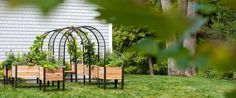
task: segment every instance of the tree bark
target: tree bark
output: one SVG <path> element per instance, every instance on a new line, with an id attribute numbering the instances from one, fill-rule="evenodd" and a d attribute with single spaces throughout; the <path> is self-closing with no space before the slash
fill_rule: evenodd
<path id="1" fill-rule="evenodd" d="M 150 57 L 148 57 L 149 69 L 149 71 L 150 75 L 154 75 L 153 67 L 152 58 Z"/>
<path id="2" fill-rule="evenodd" d="M 183 70 L 179 70 L 176 68 L 176 64 L 174 59 L 172 58 L 168 58 L 168 75 L 175 75 L 180 76 L 178 75 L 185 76 L 192 76 L 196 74 L 196 69 L 192 66 L 194 65 L 190 65 L 189 69 Z M 195 16 L 196 14 L 196 13 L 193 8 L 194 1 L 192 0 L 178 0 L 178 7 L 181 12 L 185 15 L 191 16 Z M 194 33 L 185 38 L 183 42 L 183 46 L 190 50 L 191 54 L 193 55 L 195 54 L 196 40 L 196 34 Z M 165 12 L 170 8 L 171 0 L 161 0 L 161 4 L 162 6 L 163 12 Z M 176 44 L 176 38 L 175 37 L 171 39 L 173 40 L 171 40 L 166 42 L 166 48 L 168 48 Z"/>
<path id="3" fill-rule="evenodd" d="M 174 73 L 173 73 L 175 69 L 174 66 L 175 68 L 175 60 L 172 58 L 168 58 L 168 63 L 167 61 L 168 65 L 168 75 L 174 75 Z M 161 4 L 163 12 L 167 12 L 170 8 L 171 4 L 171 0 L 161 0 Z M 174 45 L 175 43 L 176 45 L 176 41 L 174 36 L 172 39 L 173 40 L 167 41 L 166 42 L 166 48 L 168 48 Z"/>
<path id="4" fill-rule="evenodd" d="M 190 52 L 192 54 L 190 55 L 195 55 L 196 49 L 196 33 L 194 32 L 192 32 L 189 34 L 188 35 L 184 40 L 183 43 L 183 47 L 187 48 Z M 187 16 L 196 16 L 197 14 L 195 10 L 193 8 L 194 3 L 197 3 L 193 0 L 188 0 L 187 12 Z M 185 73 L 186 76 L 192 76 L 196 74 L 196 67 L 195 69 L 194 65 L 188 65 L 190 66 L 189 69 L 186 70 Z"/>
<path id="5" fill-rule="evenodd" d="M 169 9 L 171 4 L 171 0 L 161 0 L 161 4 L 163 12 L 165 12 Z"/>

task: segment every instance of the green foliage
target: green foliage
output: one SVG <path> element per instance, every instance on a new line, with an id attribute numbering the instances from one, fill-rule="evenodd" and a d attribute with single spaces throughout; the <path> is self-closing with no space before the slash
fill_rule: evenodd
<path id="1" fill-rule="evenodd" d="M 32 62 L 34 64 L 41 64 L 38 62 L 42 61 L 46 61 L 47 57 L 47 53 L 46 52 L 41 50 L 42 44 L 43 46 L 43 42 L 42 39 L 47 35 L 39 35 L 41 36 L 37 36 L 33 44 L 30 48 L 29 56 L 30 60 L 30 62 Z"/>
<path id="2" fill-rule="evenodd" d="M 19 53 L 16 58 L 13 62 L 12 65 L 26 65 L 30 66 L 35 65 L 31 62 L 30 61 L 29 52 L 28 54 L 24 53 L 20 56 Z"/>
<path id="3" fill-rule="evenodd" d="M 2 63 L 4 62 L 0 61 L 0 76 L 3 76 L 4 74 L 4 69 Z"/>
<path id="4" fill-rule="evenodd" d="M 223 39 L 224 40 L 236 42 L 236 11 L 228 9 L 228 8 L 221 6 L 218 5 L 217 7 L 217 11 L 216 11 L 214 16 L 210 18 L 212 23 L 211 24 L 210 31 L 209 31 L 213 38 Z"/>
<path id="5" fill-rule="evenodd" d="M 81 62 L 82 60 L 82 54 L 83 54 L 79 47 L 78 48 L 78 43 L 76 39 L 72 40 L 69 40 L 67 43 L 68 52 L 72 57 L 72 61 L 75 61 L 76 58 L 78 59 L 76 60 L 77 62 Z M 75 53 L 76 51 L 76 55 L 75 57 Z"/>
<path id="6" fill-rule="evenodd" d="M 160 47 L 164 47 L 160 44 L 163 44 L 157 40 L 153 41 L 155 39 L 150 38 L 154 32 L 150 31 L 149 31 L 147 26 L 137 25 L 139 26 L 132 25 L 128 26 L 124 25 L 114 25 L 113 28 L 113 54 L 111 55 L 115 55 L 114 58 L 116 58 L 114 62 L 122 62 L 118 60 L 121 59 L 122 59 L 124 63 L 125 67 L 125 71 L 126 73 L 139 74 L 147 74 L 148 70 L 148 66 L 147 57 L 151 55 L 157 54 Z M 161 73 L 159 72 L 160 70 L 158 69 L 154 69 L 154 70 L 157 74 Z M 155 58 L 154 60 L 154 65 L 155 63 Z M 152 49 L 150 48 L 151 46 L 152 48 Z M 158 64 L 157 64 L 158 66 L 160 65 Z M 151 49 L 152 51 L 149 50 Z M 162 70 L 165 71 L 167 70 Z M 167 72 L 162 72 L 165 73 Z"/>
<path id="7" fill-rule="evenodd" d="M 15 54 L 10 52 L 6 54 L 6 58 L 2 63 L 2 67 L 5 68 L 11 68 L 12 64 L 16 59 L 15 55 L 13 55 Z"/>
<path id="8" fill-rule="evenodd" d="M 63 66 L 63 62 L 61 61 L 57 61 L 53 55 L 48 55 L 48 58 L 46 60 L 42 60 L 40 61 L 40 65 L 51 70 L 55 70 L 55 69 Z"/>
<path id="9" fill-rule="evenodd" d="M 44 14 L 46 15 L 49 14 L 50 11 L 55 8 L 60 4 L 64 2 L 64 0 L 50 0 L 46 2 L 44 1 L 46 0 L 8 0 L 8 2 L 11 7 L 15 7 L 25 4 L 30 4 L 40 9 L 43 13 Z"/>
<path id="10" fill-rule="evenodd" d="M 84 57 L 84 64 L 88 64 L 87 65 L 89 64 L 89 61 L 91 65 L 96 64 L 98 62 L 97 58 L 98 60 L 97 55 L 95 52 L 95 43 L 94 43 L 89 40 L 90 41 L 86 40 L 83 42 L 84 46 L 84 55 L 83 53 Z M 90 62 L 89 59 L 89 55 L 90 57 Z"/>
<path id="11" fill-rule="evenodd" d="M 123 63 L 123 62 L 122 58 L 117 55 L 118 54 L 113 53 L 109 55 L 107 55 L 106 61 L 105 59 L 106 66 L 115 67 L 121 67 Z M 100 66 L 104 66 L 104 59 L 102 58 L 98 63 L 97 61 L 97 65 Z"/>
<path id="12" fill-rule="evenodd" d="M 153 65 L 153 69 L 155 74 L 162 75 L 167 75 L 168 73 L 168 66 L 167 62 L 160 62 L 158 63 Z"/>
<path id="13" fill-rule="evenodd" d="M 104 20 L 104 19 L 109 23 L 117 24 L 130 25 L 144 25 L 149 26 L 149 29 L 154 30 L 156 31 L 155 35 L 159 36 L 162 39 L 170 39 L 176 32 L 183 33 L 187 28 L 191 27 L 191 25 L 189 21 L 186 17 L 181 14 L 180 14 L 178 10 L 171 10 L 170 9 L 168 13 L 163 13 L 155 10 L 151 7 L 147 5 L 148 4 L 144 1 L 139 1 L 141 2 L 130 0 L 114 0 L 107 2 L 107 0 L 98 0 L 100 1 L 94 0 L 88 0 L 91 2 L 98 5 L 100 7 L 96 10 L 101 14 L 96 18 L 100 19 Z M 126 9 L 127 10 L 121 10 L 121 8 Z M 172 8 L 175 9 L 177 8 Z"/>
<path id="14" fill-rule="evenodd" d="M 200 77 L 212 79 L 224 79 L 231 80 L 235 80 L 236 78 L 234 75 L 236 71 L 226 72 L 221 72 L 214 69 L 207 69 L 209 70 L 200 71 L 197 76 Z"/>

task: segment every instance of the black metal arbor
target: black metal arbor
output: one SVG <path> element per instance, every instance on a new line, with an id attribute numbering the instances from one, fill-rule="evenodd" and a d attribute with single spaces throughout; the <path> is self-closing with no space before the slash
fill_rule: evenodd
<path id="1" fill-rule="evenodd" d="M 106 87 L 106 66 L 105 68 L 106 62 L 105 63 L 106 55 L 106 44 L 105 39 L 101 32 L 95 28 L 90 26 L 82 26 L 78 27 L 68 27 L 60 29 L 56 29 L 51 31 L 45 32 L 44 35 L 45 35 L 42 41 L 43 44 L 45 40 L 48 36 L 49 37 L 48 42 L 48 50 L 55 54 L 56 51 L 55 50 L 56 44 L 55 46 L 56 40 L 57 38 L 61 39 L 59 41 L 58 56 L 58 60 L 62 60 L 63 61 L 63 65 L 65 66 L 66 60 L 66 44 L 68 41 L 72 41 L 75 43 L 76 41 L 74 40 L 78 37 L 80 38 L 82 47 L 83 47 L 83 53 L 85 48 L 85 43 L 83 42 L 86 40 L 90 46 L 91 44 L 90 40 L 86 33 L 92 34 L 93 37 L 95 37 L 97 45 L 97 61 L 100 61 L 100 48 L 102 48 L 101 44 L 102 46 L 103 44 L 103 56 L 104 74 L 104 90 Z M 76 54 L 76 50 L 74 50 L 73 49 L 75 58 L 74 61 L 71 60 L 71 54 L 70 57 L 70 65 L 72 62 L 76 65 L 74 68 L 75 72 L 74 71 L 75 76 L 75 80 L 77 83 L 78 79 L 77 72 L 77 63 L 78 65 Z M 90 58 L 91 60 L 90 48 L 88 48 L 88 58 L 89 76 L 89 85 L 91 82 L 91 65 Z M 65 80 L 64 67 L 63 69 L 63 77 L 64 75 L 63 82 L 63 90 L 64 88 Z M 84 62 L 84 54 L 82 55 L 83 57 L 82 62 Z M 42 44 L 41 50 L 43 50 L 43 46 Z M 84 77 L 84 84 L 85 82 L 85 75 Z M 76 49 L 75 47 L 74 49 Z"/>

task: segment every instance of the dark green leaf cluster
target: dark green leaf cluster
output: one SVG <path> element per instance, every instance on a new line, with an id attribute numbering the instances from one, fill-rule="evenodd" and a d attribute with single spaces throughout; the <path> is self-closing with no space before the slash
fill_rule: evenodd
<path id="1" fill-rule="evenodd" d="M 11 67 L 13 63 L 16 59 L 15 55 L 13 55 L 15 54 L 10 52 L 5 55 L 7 56 L 5 60 L 5 61 L 2 62 L 2 67 L 5 68 L 11 68 Z"/>

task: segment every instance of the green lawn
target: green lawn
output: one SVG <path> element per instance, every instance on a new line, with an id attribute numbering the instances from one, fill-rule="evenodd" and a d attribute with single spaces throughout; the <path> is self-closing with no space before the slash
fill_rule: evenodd
<path id="1" fill-rule="evenodd" d="M 76 98 L 80 97 L 85 98 L 83 97 L 90 98 L 98 97 L 105 98 L 155 98 L 159 97 L 164 98 L 214 98 L 220 98 L 224 97 L 224 93 L 234 89 L 236 89 L 236 81 L 218 80 L 213 80 L 198 78 L 177 77 L 161 76 L 156 76 L 136 75 L 126 75 L 125 80 L 126 85 L 125 86 L 125 90 L 113 89 L 113 85 L 109 85 L 109 87 L 106 91 L 101 88 L 98 88 L 97 85 L 85 85 L 81 83 L 66 83 L 66 91 L 52 91 L 50 87 L 48 92 L 40 91 L 38 87 L 30 87 L 32 88 L 25 87 L 21 87 L 14 89 L 10 85 L 4 86 L 0 83 L 0 98 L 34 98 L 38 97 L 43 98 Z"/>

